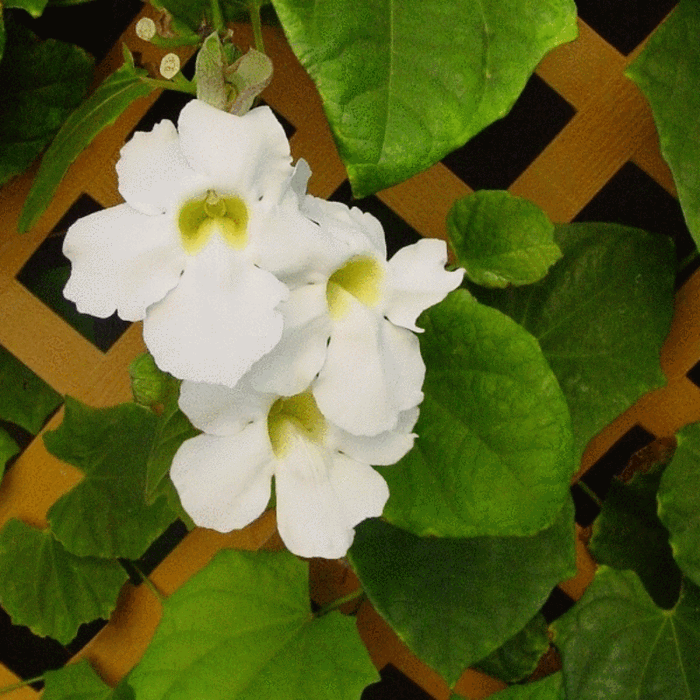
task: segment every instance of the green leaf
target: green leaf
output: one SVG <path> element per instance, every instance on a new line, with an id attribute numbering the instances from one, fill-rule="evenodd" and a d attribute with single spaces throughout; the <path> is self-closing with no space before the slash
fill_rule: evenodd
<path id="1" fill-rule="evenodd" d="M 567 700 L 564 691 L 563 675 L 560 671 L 541 680 L 523 685 L 514 686 L 501 691 L 491 696 L 493 700 Z"/>
<path id="2" fill-rule="evenodd" d="M 41 16 L 49 0 L 4 0 L 2 6 L 6 9 L 14 8 L 23 9 L 35 18 Z"/>
<path id="3" fill-rule="evenodd" d="M 413 449 L 397 465 L 378 469 L 389 485 L 390 497 L 383 514 L 388 521 L 417 534 L 455 537 L 529 535 L 551 524 L 568 495 L 570 480 L 574 467 L 570 421 L 565 399 L 534 337 L 505 315 L 479 303 L 464 290 L 458 290 L 420 316 L 425 332 L 420 336 L 421 350 L 427 369 L 423 390 L 425 394 L 415 432 L 419 435 Z"/>
<path id="4" fill-rule="evenodd" d="M 649 101 L 660 138 L 661 151 L 672 172 L 687 225 L 696 245 L 700 245 L 700 173 L 697 166 L 700 156 L 700 47 L 696 39 L 700 34 L 700 4 L 695 0 L 681 0 L 677 8 L 653 35 L 642 52 L 626 71 L 626 75 L 636 83 Z"/>
<path id="5" fill-rule="evenodd" d="M 224 57 L 222 45 L 217 32 L 213 32 L 205 40 L 196 58 L 196 66 L 195 73 L 197 89 L 197 98 L 219 109 L 224 109 L 226 105 L 226 94 L 224 76 Z"/>
<path id="6" fill-rule="evenodd" d="M 350 559 L 372 604 L 414 653 L 438 672 L 450 686 L 455 684 L 465 668 L 485 658 L 523 628 L 539 610 L 556 584 L 575 574 L 573 507 L 570 497 L 552 526 L 531 537 L 451 539 L 416 536 L 377 519 L 366 520 L 357 527 L 355 539 L 349 553 Z"/>
<path id="7" fill-rule="evenodd" d="M 677 601 L 681 584 L 681 573 L 673 558 L 668 531 L 662 524 L 657 515 L 657 503 L 656 496 L 663 470 L 658 469 L 648 474 L 636 474 L 631 482 L 624 484 L 617 480 L 613 480 L 600 513 L 593 526 L 593 535 L 589 545 L 591 552 L 599 563 L 618 569 L 631 569 L 637 574 L 655 603 L 664 608 L 671 608 Z"/>
<path id="8" fill-rule="evenodd" d="M 257 700 L 261 698 L 283 698 L 289 700 L 357 700 L 365 686 L 380 680 L 359 637 L 354 619 L 335 612 L 316 618 L 309 611 L 308 565 L 287 552 L 275 553 L 261 551 L 255 553 L 225 550 L 163 603 L 163 616 L 151 643 L 140 662 L 130 675 L 130 682 L 139 700 L 174 700 L 178 698 L 206 698 L 210 700 Z"/>
<path id="9" fill-rule="evenodd" d="M 700 590 L 686 579 L 679 603 L 670 611 L 656 607 L 634 572 L 601 567 L 581 600 L 566 614 L 554 622 L 555 642 L 562 652 L 566 697 L 578 700 L 629 700 L 693 700 L 700 696 Z"/>
<path id="10" fill-rule="evenodd" d="M 539 207 L 525 199 L 511 195 L 507 191 L 483 190 L 456 201 L 448 214 L 447 221 L 450 243 L 460 266 L 465 268 L 467 277 L 473 282 L 488 287 L 505 287 L 510 284 L 517 285 L 529 284 L 537 281 L 546 275 L 548 270 L 561 256 L 561 252 L 554 240 L 554 226 L 546 215 Z"/>
<path id="11" fill-rule="evenodd" d="M 663 474 L 658 492 L 658 510 L 660 519 L 670 533 L 670 542 L 675 560 L 686 575 L 692 579 L 696 585 L 700 585 L 700 491 L 698 487 L 700 483 L 700 423 L 696 423 L 684 428 L 678 435 L 678 446 L 673 458 Z"/>
<path id="12" fill-rule="evenodd" d="M 0 533 L 0 601 L 15 624 L 28 626 L 36 635 L 51 636 L 65 645 L 74 638 L 81 624 L 100 618 L 108 618 L 115 606 L 118 594 L 128 575 L 117 561 L 79 557 L 70 553 L 47 531 L 40 531 L 14 519 L 7 522 Z"/>
<path id="13" fill-rule="evenodd" d="M 19 453 L 20 449 L 15 440 L 10 436 L 6 430 L 0 427 L 0 478 L 8 462 L 13 456 Z"/>
<path id="14" fill-rule="evenodd" d="M 61 180 L 72 163 L 102 129 L 113 123 L 130 104 L 140 97 L 148 95 L 154 88 L 143 79 L 147 76 L 147 71 L 134 67 L 132 58 L 128 54 L 125 64 L 103 82 L 68 118 L 44 156 L 40 167 L 24 205 L 18 224 L 19 233 L 30 229 L 45 210 Z"/>
<path id="15" fill-rule="evenodd" d="M 488 656 L 475 665 L 476 668 L 493 677 L 509 683 L 514 683 L 528 678 L 536 669 L 540 659 L 549 648 L 548 623 L 542 614 L 538 613 L 525 627 Z"/>
<path id="16" fill-rule="evenodd" d="M 78 105 L 88 89 L 93 71 L 93 62 L 86 52 L 77 46 L 54 40 L 39 41 L 35 35 L 15 21 L 7 24 L 8 32 L 4 58 L 0 66 L 0 92 L 3 96 L 3 108 L 0 112 L 0 186 L 13 176 L 26 170 L 54 136 L 74 108 Z"/>
<path id="17" fill-rule="evenodd" d="M 539 61 L 551 49 L 576 37 L 576 8 L 572 0 L 482 0 L 473 3 L 460 0 L 414 0 L 379 2 L 372 0 L 272 0 L 292 48 L 318 88 L 341 157 L 346 166 L 355 197 L 360 198 L 401 181 L 428 168 L 510 110 Z"/>
<path id="18" fill-rule="evenodd" d="M 151 505 L 161 494 L 173 499 L 171 505 L 175 504 L 175 512 L 183 513 L 169 476 L 169 470 L 176 451 L 185 440 L 196 436 L 201 432 L 194 428 L 183 412 L 179 408 L 178 403 L 181 381 L 158 368 L 152 356 L 145 352 L 131 363 L 129 369 L 133 394 L 136 402 L 154 409 L 158 416 L 158 420 L 146 467 L 146 501 Z M 189 515 L 184 518 L 189 521 Z"/>
<path id="19" fill-rule="evenodd" d="M 173 397 L 176 403 L 179 395 L 180 381 L 158 367 L 150 353 L 146 352 L 134 359 L 129 366 L 129 373 L 134 400 L 141 405 L 152 408 L 158 412 L 162 412 L 166 404 L 172 403 Z"/>
<path id="20" fill-rule="evenodd" d="M 47 419 L 58 407 L 62 401 L 61 396 L 4 348 L 0 346 L 0 420 L 4 420 L 19 426 L 34 435 L 38 433 Z"/>
<path id="21" fill-rule="evenodd" d="M 159 498 L 150 506 L 146 501 L 146 480 L 147 462 L 157 434 L 159 418 L 147 409 L 131 403 L 103 409 L 92 409 L 67 396 L 64 421 L 58 429 L 43 435 L 48 450 L 57 457 L 79 468 L 85 475 L 82 481 L 53 505 L 47 516 L 53 532 L 69 551 L 80 556 L 139 558 L 148 547 L 176 518 L 165 498 Z"/>
<path id="22" fill-rule="evenodd" d="M 134 695 L 126 680 L 122 680 L 114 690 L 106 685 L 95 672 L 87 661 L 84 659 L 76 663 L 69 664 L 58 670 L 50 670 L 45 672 L 43 677 L 45 686 L 42 696 L 43 700 L 134 700 Z"/>
<path id="23" fill-rule="evenodd" d="M 570 409 L 578 461 L 590 439 L 645 393 L 666 383 L 659 365 L 659 353 L 670 327 L 673 311 L 675 271 L 676 267 L 673 246 L 667 237 L 613 224 L 587 223 L 556 226 L 555 238 L 565 255 L 542 281 L 526 287 L 502 291 L 473 288 L 480 300 L 501 310 L 523 325 L 538 341 L 566 397 Z"/>

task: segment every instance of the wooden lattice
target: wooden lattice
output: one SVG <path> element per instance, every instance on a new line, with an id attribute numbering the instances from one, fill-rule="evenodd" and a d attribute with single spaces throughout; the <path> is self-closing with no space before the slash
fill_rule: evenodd
<path id="1" fill-rule="evenodd" d="M 85 193 L 105 208 L 119 203 L 114 166 L 123 142 L 156 99 L 155 94 L 134 104 L 114 125 L 103 132 L 73 166 L 51 205 L 34 230 L 20 237 L 16 232 L 16 220 L 31 180 L 31 174 L 17 179 L 0 191 L 0 343 L 61 394 L 69 394 L 92 406 L 108 406 L 130 399 L 127 364 L 144 349 L 140 324 L 132 324 L 107 352 L 100 351 L 37 298 L 15 277 L 75 201 Z M 632 162 L 671 194 L 675 194 L 672 178 L 660 155 L 653 119 L 644 97 L 622 72 L 642 47 L 625 57 L 580 20 L 578 40 L 552 52 L 541 64 L 536 73 L 575 109 L 575 115 L 511 186 L 510 191 L 534 201 L 557 222 L 571 221 L 627 162 Z M 699 273 L 695 274 L 677 291 L 675 320 L 660 359 L 669 385 L 646 396 L 592 441 L 583 459 L 582 472 L 599 460 L 612 445 L 637 425 L 655 436 L 672 435 L 677 429 L 700 418 L 700 390 L 686 375 L 700 359 Z M 313 85 L 291 53 L 280 29 L 265 30 L 266 45 L 275 65 L 275 77 L 264 100 L 296 128 L 290 142 L 294 158 L 305 157 L 314 172 L 308 189 L 315 195 L 328 198 L 346 179 Z M 87 658 L 107 682 L 113 685 L 138 661 L 160 617 L 159 603 L 145 586 L 125 585 L 112 619 L 74 658 Z M 39 436 L 31 443 L 8 472 L 0 488 L 0 527 L 13 516 L 37 527 L 46 527 L 45 515 L 51 504 L 77 482 L 80 473 L 47 453 Z M 453 202 L 472 190 L 440 162 L 427 171 L 376 196 L 422 236 L 445 237 L 445 216 Z M 279 546 L 273 515 L 268 513 L 249 527 L 226 536 L 197 528 L 151 574 L 154 584 L 167 595 L 176 589 L 223 547 L 254 548 Z M 390 663 L 438 700 L 446 700 L 450 694 L 444 682 L 410 653 L 366 602 L 358 612 L 358 626 L 378 669 Z M 336 562 L 312 562 L 312 597 L 321 604 L 355 587 L 352 575 Z M 153 11 L 146 5 L 99 67 L 100 80 L 120 65 L 122 41 L 146 63 L 159 63 L 161 52 L 135 36 L 134 22 Z M 484 698 L 504 685 L 474 671 L 466 671 L 455 690 L 469 698 Z M 594 565 L 581 542 L 578 546 L 578 576 L 559 585 L 572 599 L 578 599 L 593 575 Z M 39 695 L 29 686 L 8 694 L 8 700 L 29 700 Z M 19 680 L 11 671 L 0 664 L 0 687 Z M 250 43 L 248 27 L 235 27 L 238 42 Z M 51 419 L 44 430 L 56 428 L 63 417 L 61 411 Z"/>

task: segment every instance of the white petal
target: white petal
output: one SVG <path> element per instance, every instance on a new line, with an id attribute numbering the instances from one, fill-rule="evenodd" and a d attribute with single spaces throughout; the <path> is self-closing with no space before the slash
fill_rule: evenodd
<path id="1" fill-rule="evenodd" d="M 191 169 L 180 148 L 178 135 L 172 122 L 164 120 L 154 126 L 152 132 L 136 132 L 132 138 L 121 150 L 121 156 L 116 166 L 119 179 L 119 192 L 129 205 L 141 212 L 151 215 L 161 214 L 172 208 L 183 196 L 184 192 L 202 189 L 206 183 Z"/>
<path id="2" fill-rule="evenodd" d="M 294 166 L 293 173 L 290 182 L 291 189 L 297 196 L 301 202 L 306 193 L 308 181 L 311 175 L 311 170 L 306 160 L 300 158 Z"/>
<path id="3" fill-rule="evenodd" d="M 439 302 L 451 291 L 457 288 L 461 283 L 464 273 L 463 269 L 449 272 L 444 269 L 447 258 L 446 242 L 436 239 L 422 239 L 416 243 L 398 250 L 388 263 L 387 295 L 384 308 L 385 315 L 395 324 L 415 331 L 422 332 L 414 323 L 422 311 Z"/>
<path id="4" fill-rule="evenodd" d="M 310 218 L 339 235 L 341 231 L 353 231 L 362 236 L 369 244 L 366 249 L 378 255 L 382 260 L 386 260 L 386 248 L 385 235 L 380 222 L 374 216 L 355 207 L 351 208 L 343 203 L 321 199 L 308 195 L 303 202 L 303 210 Z"/>
<path id="5" fill-rule="evenodd" d="M 327 425 L 327 436 L 324 442 L 331 449 L 335 449 L 355 460 L 368 465 L 391 465 L 396 463 L 412 448 L 416 435 L 411 431 L 417 420 L 419 411 L 417 407 L 401 412 L 397 426 L 393 429 L 374 436 L 359 436 L 353 435 L 329 423 Z"/>
<path id="6" fill-rule="evenodd" d="M 320 370 L 325 360 L 327 345 L 331 330 L 331 322 L 327 312 L 325 285 L 307 285 L 291 291 L 289 299 L 278 306 L 284 318 L 284 330 L 280 341 L 277 346 L 254 365 L 248 376 L 251 383 L 257 390 L 289 396 L 305 391 Z"/>
<path id="7" fill-rule="evenodd" d="M 187 257 L 166 216 L 149 216 L 136 211 L 125 203 L 79 219 L 68 229 L 63 246 L 63 252 L 72 264 L 71 276 L 64 290 L 64 296 L 75 302 L 79 311 L 103 318 L 110 316 L 116 311 L 122 319 L 132 321 L 143 319 L 149 305 L 163 298 L 178 282 Z"/>
<path id="8" fill-rule="evenodd" d="M 288 294 L 288 289 L 271 274 L 257 268 L 214 235 L 204 250 L 189 259 L 180 283 L 160 302 L 149 308 L 144 324 L 144 340 L 159 367 L 179 378 L 233 387 L 254 362 L 271 350 L 281 338 L 283 323 L 282 315 L 275 308 Z"/>
<path id="9" fill-rule="evenodd" d="M 357 216 L 345 205 L 339 202 L 329 201 L 307 195 L 303 201 L 302 210 L 306 216 L 318 224 L 325 240 L 323 251 L 314 262 L 314 267 L 325 280 L 353 257 L 366 255 L 378 258 L 385 264 L 386 254 L 382 233 L 380 246 L 372 238 L 372 234 L 377 232 L 371 228 L 368 236 L 366 227 L 358 225 Z M 361 213 L 356 209 L 352 211 Z M 379 223 L 371 217 L 380 227 Z"/>
<path id="10" fill-rule="evenodd" d="M 228 437 L 201 435 L 184 442 L 178 450 L 171 466 L 170 475 L 180 498 L 183 507 L 196 525 L 226 532 L 243 527 L 254 520 L 262 513 L 270 498 L 274 457 L 270 447 L 265 421 L 251 424 L 239 434 Z"/>
<path id="11" fill-rule="evenodd" d="M 329 421 L 355 435 L 374 435 L 394 428 L 397 424 L 400 412 L 415 407 L 424 398 L 421 389 L 425 373 L 417 337 L 408 330 L 396 327 L 373 310 L 357 302 L 353 302 L 345 316 L 334 323 L 325 363 L 312 387 L 318 407 Z"/>
<path id="12" fill-rule="evenodd" d="M 337 453 L 333 453 L 314 443 L 298 438 L 294 446 L 282 459 L 278 459 L 275 474 L 278 530 L 288 550 L 300 556 L 334 559 L 345 555 L 354 537 L 354 526 L 366 518 L 380 516 L 388 496 L 388 488 L 382 477 L 370 467 L 359 463 Z"/>
<path id="13" fill-rule="evenodd" d="M 191 166 L 195 171 L 211 178 L 212 187 L 221 193 L 237 194 L 246 201 L 253 201 L 262 196 L 277 200 L 292 172 L 289 144 L 282 126 L 268 107 L 259 107 L 240 117 L 217 109 L 199 100 L 192 100 L 181 111 L 178 121 L 181 148 Z"/>
<path id="14" fill-rule="evenodd" d="M 343 252 L 338 252 L 337 242 L 320 227 L 300 212 L 297 194 L 289 190 L 283 197 L 279 205 L 269 198 L 250 204 L 250 218 L 248 227 L 250 242 L 246 252 L 250 259 L 264 269 L 268 270 L 291 287 L 313 282 L 325 281 L 328 276 L 323 274 Z"/>
<path id="15" fill-rule="evenodd" d="M 270 407 L 277 397 L 271 394 L 265 394 L 254 390 L 244 376 L 234 388 L 218 385 L 186 381 L 182 382 L 179 399 L 179 406 L 195 427 L 209 434 L 221 436 L 233 435 L 239 432 L 250 422 L 266 420 Z"/>

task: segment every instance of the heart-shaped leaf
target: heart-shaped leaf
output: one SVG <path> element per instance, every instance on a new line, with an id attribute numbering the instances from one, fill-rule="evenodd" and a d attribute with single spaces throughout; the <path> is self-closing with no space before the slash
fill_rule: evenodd
<path id="1" fill-rule="evenodd" d="M 316 84 L 355 195 L 360 198 L 401 181 L 428 168 L 510 110 L 538 63 L 549 50 L 576 37 L 576 8 L 572 0 L 476 0 L 409 0 L 379 3 L 374 0 L 272 0 L 292 49 Z"/>
<path id="2" fill-rule="evenodd" d="M 118 594 L 127 577 L 125 570 L 115 561 L 75 556 L 67 551 L 50 533 L 37 530 L 18 520 L 9 520 L 0 533 L 0 601 L 12 618 L 14 624 L 25 625 L 38 635 L 53 637 L 65 645 L 74 638 L 81 624 L 100 618 L 108 618 L 115 606 Z"/>
<path id="3" fill-rule="evenodd" d="M 316 618 L 309 608 L 308 565 L 287 552 L 273 553 L 262 551 L 253 553 L 225 550 L 163 603 L 163 616 L 151 643 L 140 662 L 130 675 L 130 682 L 139 700 L 173 700 L 177 697 L 204 698 L 211 700 L 257 700 L 261 698 L 282 698 L 290 700 L 357 700 L 365 686 L 380 679 L 359 636 L 354 619 L 335 612 Z"/>
<path id="4" fill-rule="evenodd" d="M 148 547 L 177 517 L 163 496 L 149 505 L 146 500 L 146 476 L 149 456 L 156 438 L 159 420 L 154 413 L 133 403 L 103 409 L 92 409 L 67 396 L 64 420 L 60 428 L 43 436 L 47 449 L 57 457 L 78 467 L 86 477 L 50 508 L 47 516 L 53 532 L 69 551 L 80 556 L 139 558 Z"/>
<path id="5" fill-rule="evenodd" d="M 467 667 L 481 660 L 502 645 L 526 625 L 539 610 L 556 584 L 575 574 L 573 507 L 569 499 L 552 526 L 531 537 L 482 537 L 467 539 L 421 538 L 377 519 L 366 520 L 357 527 L 355 539 L 349 553 L 351 561 L 372 604 L 415 654 L 441 674 L 449 685 L 453 686 Z"/>
<path id="6" fill-rule="evenodd" d="M 700 590 L 686 579 L 680 599 L 672 611 L 655 606 L 635 572 L 601 567 L 584 595 L 570 611 L 554 622 L 555 642 L 562 654 L 566 696 L 578 700 L 629 700 L 693 700 L 700 695 Z"/>
<path id="7" fill-rule="evenodd" d="M 614 224 L 583 223 L 556 226 L 555 239 L 565 255 L 542 281 L 527 286 L 500 291 L 474 287 L 473 292 L 480 300 L 501 310 L 523 325 L 538 341 L 565 395 L 571 414 L 578 462 L 589 440 L 645 393 L 666 383 L 659 364 L 660 349 L 668 333 L 673 313 L 674 287 L 676 265 L 673 246 L 669 238 Z"/>
<path id="8" fill-rule="evenodd" d="M 507 191 L 483 190 L 456 201 L 448 214 L 447 223 L 450 243 L 460 266 L 464 267 L 468 278 L 473 282 L 488 287 L 502 288 L 510 284 L 517 285 L 529 284 L 537 281 L 546 275 L 548 270 L 561 256 L 561 252 L 554 239 L 554 226 L 544 212 L 536 205 L 525 199 L 511 195 Z"/>
<path id="9" fill-rule="evenodd" d="M 479 303 L 464 290 L 458 290 L 423 314 L 418 322 L 426 328 L 419 341 L 427 369 L 423 390 L 425 394 L 415 431 L 418 435 L 414 448 L 396 465 L 378 469 L 389 484 L 390 497 L 383 514 L 388 521 L 416 534 L 454 537 L 531 535 L 552 522 L 567 497 L 574 466 L 570 418 L 564 397 L 534 337 L 505 315 Z"/>
<path id="10" fill-rule="evenodd" d="M 682 0 L 674 12 L 653 35 L 642 52 L 625 72 L 640 88 L 650 102 L 660 139 L 661 151 L 671 169 L 687 224 L 696 244 L 700 246 L 700 172 L 697 166 L 700 159 L 700 46 L 696 40 L 700 33 L 700 5 L 694 0 Z"/>

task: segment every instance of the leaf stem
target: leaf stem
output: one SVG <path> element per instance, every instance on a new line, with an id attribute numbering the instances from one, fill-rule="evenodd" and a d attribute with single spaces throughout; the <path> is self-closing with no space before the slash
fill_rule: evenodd
<path id="1" fill-rule="evenodd" d="M 166 596 L 163 595 L 156 587 L 148 576 L 143 573 L 135 562 L 131 561 L 130 563 L 139 575 L 142 581 L 146 586 L 159 601 L 161 604 L 166 600 Z"/>
<path id="2" fill-rule="evenodd" d="M 141 78 L 145 83 L 154 88 L 159 88 L 182 92 L 187 94 L 196 95 L 196 86 L 183 76 L 178 80 L 179 72 L 172 81 L 145 77 Z"/>
<path id="3" fill-rule="evenodd" d="M 5 694 L 40 681 L 43 681 L 44 677 L 43 676 L 39 676 L 34 678 L 26 680 L 7 686 L 0 688 L 0 695 Z"/>
<path id="4" fill-rule="evenodd" d="M 219 34 L 219 35 L 223 35 L 226 31 L 226 27 L 224 19 L 219 0 L 210 0 L 211 9 L 214 28 Z"/>
<path id="5" fill-rule="evenodd" d="M 253 30 L 256 50 L 262 53 L 265 53 L 264 41 L 263 40 L 260 7 L 260 3 L 256 0 L 252 0 L 249 5 L 251 21 Z"/>
<path id="6" fill-rule="evenodd" d="M 352 592 L 333 601 L 322 607 L 319 611 L 315 613 L 315 617 L 321 617 L 337 609 L 347 603 L 365 595 L 363 587 L 361 587 Z"/>
<path id="7" fill-rule="evenodd" d="M 594 501 L 599 508 L 603 508 L 603 502 L 597 494 L 583 481 L 579 480 L 576 484 Z"/>

